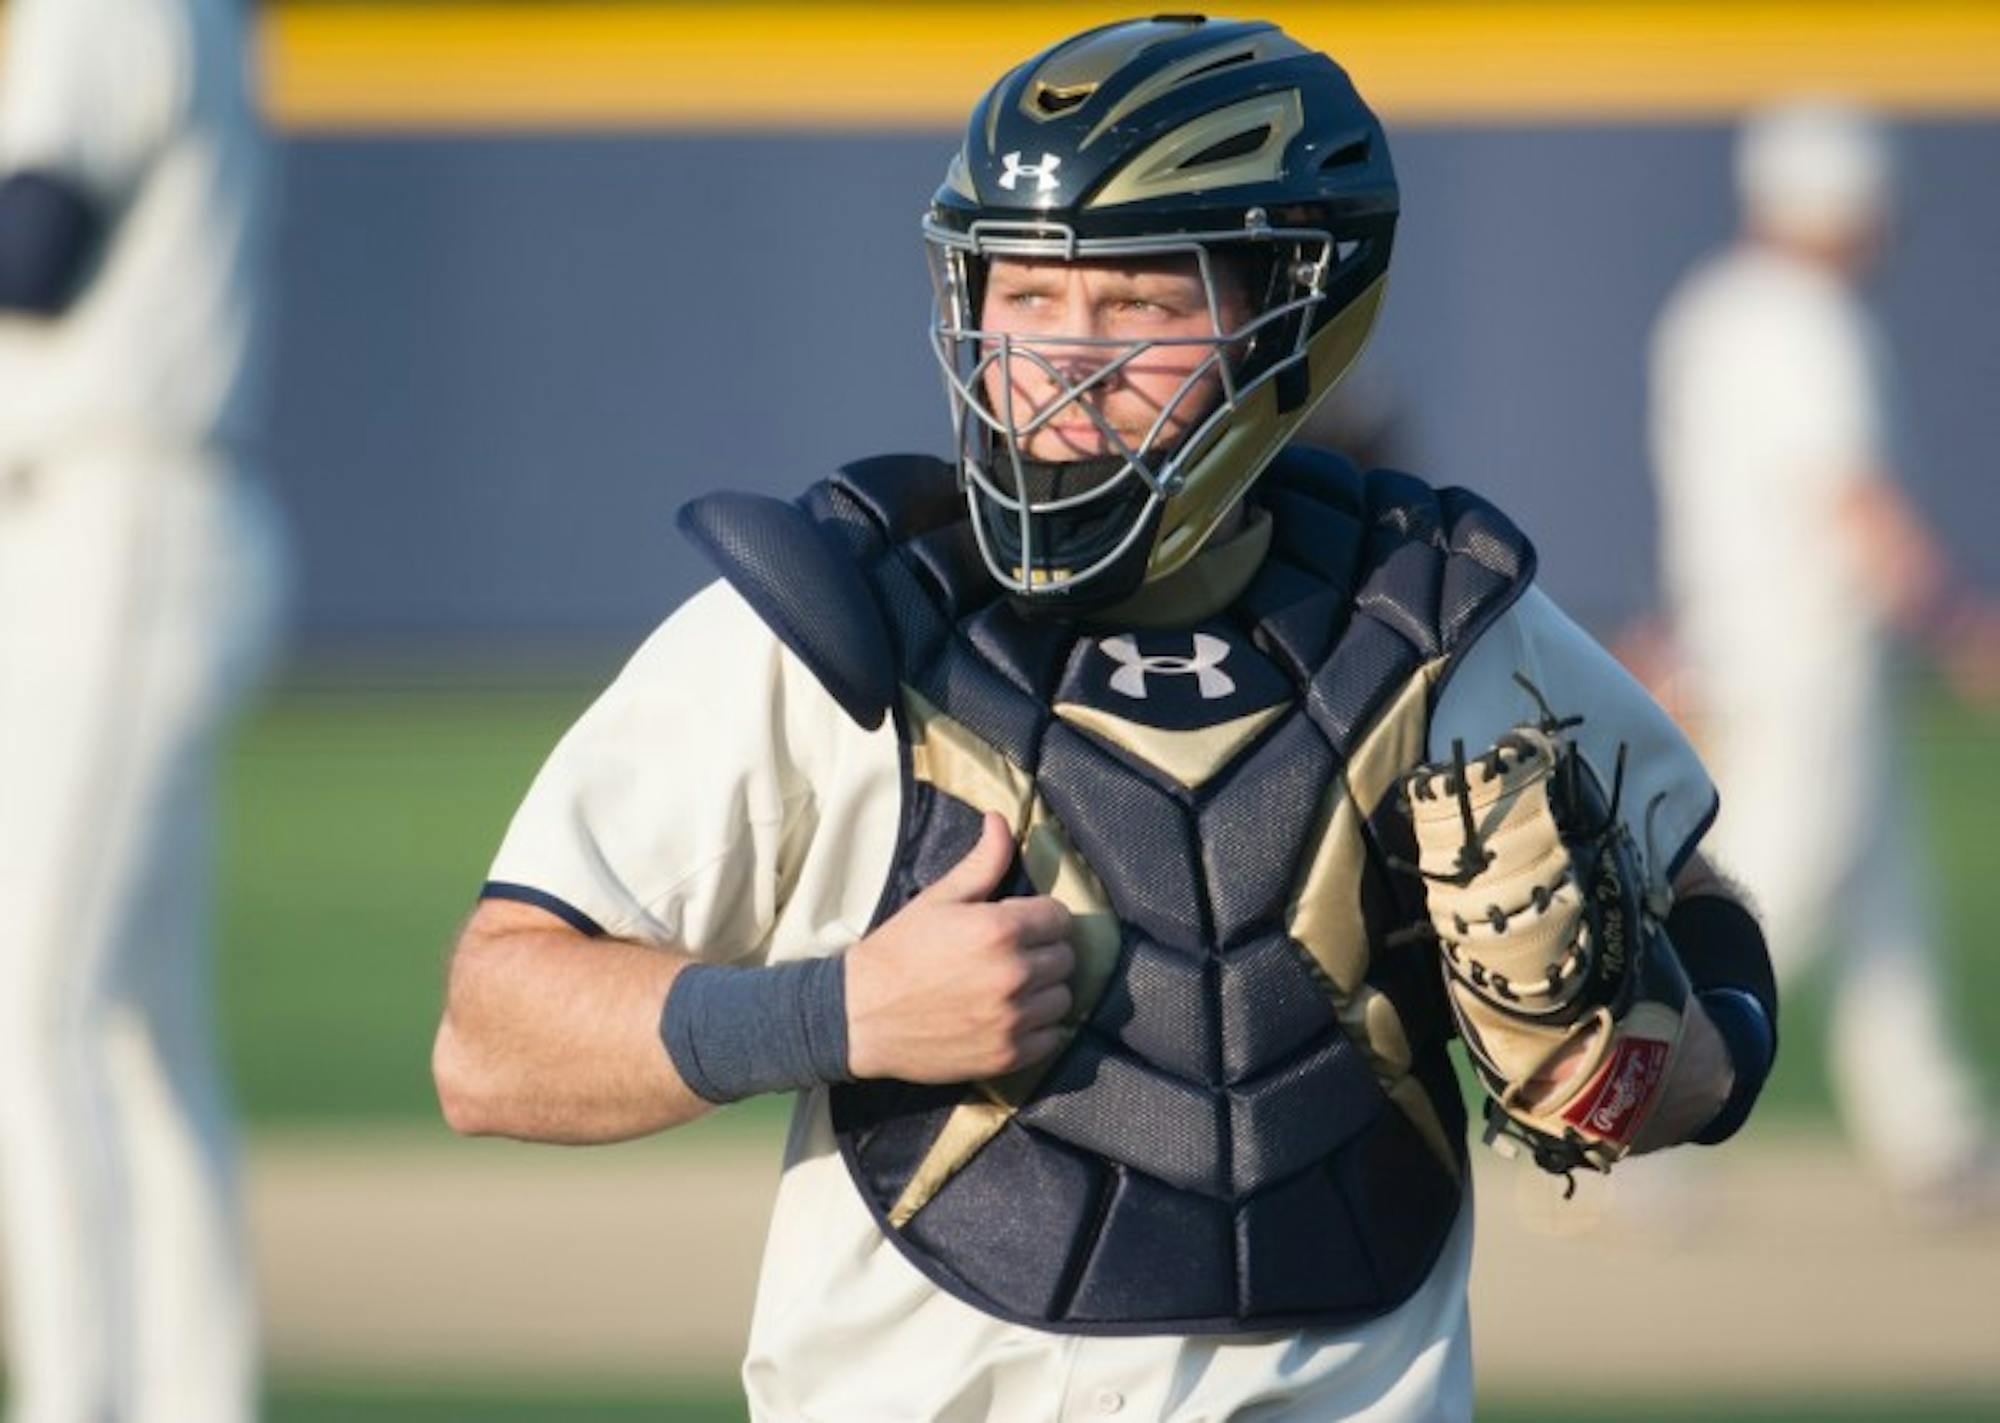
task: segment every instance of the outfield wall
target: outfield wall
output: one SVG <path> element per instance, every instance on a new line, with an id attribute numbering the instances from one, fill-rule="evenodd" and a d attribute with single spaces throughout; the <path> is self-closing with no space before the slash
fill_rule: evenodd
<path id="1" fill-rule="evenodd" d="M 310 643 L 630 639 L 707 576 L 670 527 L 679 501 L 718 483 L 790 491 L 845 459 L 893 448 L 941 449 L 949 432 L 922 330 L 929 302 L 915 222 L 953 141 L 947 133 L 326 135 L 290 139 L 280 273 L 281 318 L 272 471 L 297 521 L 305 568 L 302 627 Z M 1643 347 L 1649 319 L 1677 273 L 1730 231 L 1726 128 L 1704 124 L 1414 127 L 1392 134 L 1406 199 L 1389 302 L 1363 378 L 1394 399 L 1406 461 L 1431 477 L 1486 488 L 1537 536 L 1549 586 L 1600 626 L 1638 609 L 1650 595 L 1650 509 L 1641 436 Z M 2000 422 L 2000 120 L 1920 121 L 1904 127 L 1909 217 L 1879 297 L 1904 373 L 1913 481 L 1963 559 L 2000 584 L 2000 484 L 1991 475 Z"/>

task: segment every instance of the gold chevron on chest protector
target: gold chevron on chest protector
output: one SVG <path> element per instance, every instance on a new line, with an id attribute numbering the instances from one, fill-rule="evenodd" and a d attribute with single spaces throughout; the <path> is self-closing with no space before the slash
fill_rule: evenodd
<path id="1" fill-rule="evenodd" d="M 1101 882 L 1084 861 L 1027 774 L 989 743 L 906 686 L 903 691 L 912 778 L 982 811 L 996 811 L 1008 821 L 1020 849 L 1024 871 L 1037 891 L 1061 902 L 1072 914 L 1071 944 L 1077 959 L 1071 985 L 1073 1004 L 1061 1025 L 1064 1044 L 1095 1007 L 1117 964 L 1121 931 Z M 1061 1054 L 1061 1048 L 1042 1061 L 1007 1076 L 973 1084 L 969 1098 L 956 1107 L 888 1214 L 891 1225 L 902 1227 L 1005 1125 Z"/>
<path id="2" fill-rule="evenodd" d="M 1287 929 L 1319 968 L 1342 1029 L 1363 1053 L 1388 1097 L 1408 1118 L 1454 1177 L 1459 1163 L 1445 1128 L 1422 1085 L 1411 1073 L 1413 1059 L 1405 1028 L 1389 997 L 1364 983 L 1372 949 L 1360 907 L 1360 885 L 1367 859 L 1364 825 L 1393 791 L 1401 774 L 1425 758 L 1430 689 L 1444 664 L 1442 658 L 1419 668 L 1378 718 L 1330 789 L 1287 914 Z M 903 693 L 913 778 L 982 811 L 998 811 L 1008 822 L 1022 851 L 1024 868 L 1038 892 L 1058 898 L 1073 915 L 1073 1006 L 1062 1024 L 1065 1045 L 1099 1000 L 1117 964 L 1121 933 L 1108 896 L 1034 786 L 1032 777 L 979 736 L 906 686 Z M 1061 1055 L 1061 1046 L 1045 1060 L 1014 1074 L 973 1084 L 969 1096 L 951 1114 L 888 1214 L 892 1226 L 903 1227 L 1002 1129 Z M 1154 734 L 1155 730 L 1099 713 L 1108 722 L 1123 723 L 1116 736 L 1082 718 L 1071 719 L 1192 786 L 1211 777 L 1288 706 L 1278 705 L 1197 733 L 1164 733 L 1170 737 L 1214 735 L 1199 759 L 1141 735 L 1122 741 L 1123 727 Z"/>
<path id="3" fill-rule="evenodd" d="M 1230 763 L 1260 733 L 1292 708 L 1284 702 L 1211 726 L 1188 730 L 1175 730 L 1146 725 L 1082 703 L 1060 702 L 1053 709 L 1060 718 L 1106 741 L 1169 776 L 1191 790 L 1199 787 Z"/>
<path id="4" fill-rule="evenodd" d="M 1348 764 L 1329 790 L 1301 878 L 1287 910 L 1287 930 L 1317 965 L 1336 1004 L 1337 1018 L 1350 1040 L 1361 1049 L 1388 1097 L 1406 1115 L 1449 1172 L 1458 1175 L 1458 1156 L 1429 1096 L 1411 1072 L 1413 1060 L 1406 1030 L 1391 1000 L 1365 983 L 1372 947 L 1361 909 L 1361 883 L 1367 862 L 1365 825 L 1394 791 L 1400 775 L 1425 760 L 1431 690 L 1445 662 L 1439 658 L 1418 669 L 1357 744 Z"/>

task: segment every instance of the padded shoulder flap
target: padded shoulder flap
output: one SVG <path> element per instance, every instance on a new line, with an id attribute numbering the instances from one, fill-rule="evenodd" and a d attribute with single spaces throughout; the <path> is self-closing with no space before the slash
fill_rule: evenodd
<path id="1" fill-rule="evenodd" d="M 958 489 L 956 472 L 950 464 L 929 455 L 894 454 L 856 461 L 841 467 L 827 483 L 842 492 L 875 523 L 887 539 L 911 539 L 966 517 L 966 506 Z"/>
<path id="2" fill-rule="evenodd" d="M 1313 545 L 1285 550 L 1335 582 L 1344 584 L 1367 611 L 1394 607 L 1426 655 L 1456 651 L 1468 643 L 1533 580 L 1537 558 L 1532 544 L 1501 510 L 1477 493 L 1458 487 L 1435 488 L 1415 476 L 1391 469 L 1362 471 L 1333 451 L 1294 445 L 1283 452 L 1267 476 L 1266 500 L 1283 519 L 1307 525 Z M 1344 537 L 1328 537 L 1329 527 L 1350 526 Z M 1420 555 L 1410 545 L 1430 551 Z"/>
<path id="3" fill-rule="evenodd" d="M 1265 478 L 1265 488 L 1286 491 L 1402 539 L 1426 542 L 1453 556 L 1468 558 L 1497 575 L 1514 581 L 1531 579 L 1536 559 L 1532 544 L 1506 514 L 1481 495 L 1460 487 L 1434 487 L 1410 474 L 1382 467 L 1364 472 L 1334 451 L 1296 444 L 1282 451 Z"/>
<path id="4" fill-rule="evenodd" d="M 870 731 L 881 724 L 896 690 L 894 657 L 878 606 L 849 551 L 796 504 L 761 495 L 724 490 L 696 498 L 680 508 L 677 523 L 792 652 L 800 658 L 856 722 Z"/>

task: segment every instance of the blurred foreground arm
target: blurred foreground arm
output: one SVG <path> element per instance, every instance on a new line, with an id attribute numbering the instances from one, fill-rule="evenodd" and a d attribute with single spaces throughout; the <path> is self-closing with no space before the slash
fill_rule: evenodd
<path id="1" fill-rule="evenodd" d="M 229 87 L 198 73 L 209 50 L 184 6 L 152 4 L 78 4 L 71 0 L 16 0 L 6 8 L 6 52 L 0 70 L 0 317 L 54 318 L 64 314 L 91 281 L 102 249 L 140 194 L 156 180 L 161 153 L 187 131 L 191 97 L 198 89 L 211 104 Z"/>

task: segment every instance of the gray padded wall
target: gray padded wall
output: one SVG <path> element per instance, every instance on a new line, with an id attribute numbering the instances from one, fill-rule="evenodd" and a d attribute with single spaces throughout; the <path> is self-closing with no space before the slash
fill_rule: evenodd
<path id="1" fill-rule="evenodd" d="M 631 641 L 709 574 L 672 530 L 671 512 L 686 495 L 722 484 L 790 492 L 842 460 L 894 448 L 943 449 L 949 434 L 922 329 L 929 299 L 915 222 L 951 144 L 947 136 L 820 135 L 298 140 L 289 143 L 271 470 L 296 521 L 305 574 L 300 627 L 308 647 Z M 1606 627 L 1650 598 L 1650 510 L 1641 437 L 1643 346 L 1648 320 L 1679 270 L 1728 233 L 1727 134 L 1718 127 L 1412 129 L 1393 135 L 1407 205 L 1386 314 L 1368 361 L 1369 379 L 1394 391 L 1410 463 L 1431 479 L 1476 485 L 1506 506 L 1542 546 L 1545 583 L 1588 621 Z M 1903 364 L 1916 489 L 1968 565 L 2000 584 L 2000 492 L 1987 471 L 2000 440 L 2000 180 L 2000 121 L 1916 126 L 1905 132 L 1910 212 L 1903 246 L 1881 289 L 1882 309 Z"/>

